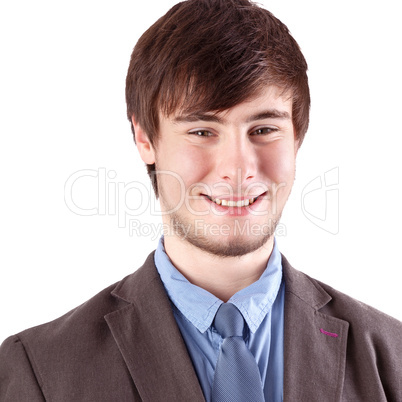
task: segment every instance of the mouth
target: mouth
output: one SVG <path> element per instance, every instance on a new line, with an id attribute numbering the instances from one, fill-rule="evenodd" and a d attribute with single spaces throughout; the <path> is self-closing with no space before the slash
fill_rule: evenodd
<path id="1" fill-rule="evenodd" d="M 266 192 L 263 193 L 255 197 L 251 197 L 239 199 L 238 200 L 223 198 L 216 198 L 203 194 L 204 196 L 217 205 L 225 207 L 246 207 L 253 204 L 255 202 L 260 198 L 262 198 L 265 194 L 266 196 Z"/>

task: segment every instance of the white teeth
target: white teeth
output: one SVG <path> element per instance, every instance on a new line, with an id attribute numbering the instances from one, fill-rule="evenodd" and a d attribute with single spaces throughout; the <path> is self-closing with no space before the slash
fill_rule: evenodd
<path id="1" fill-rule="evenodd" d="M 242 207 L 250 205 L 254 203 L 257 198 L 256 196 L 256 198 L 252 198 L 243 200 L 236 201 L 228 200 L 221 200 L 217 198 L 217 199 L 214 200 L 210 199 L 218 205 L 220 205 L 230 207 Z"/>

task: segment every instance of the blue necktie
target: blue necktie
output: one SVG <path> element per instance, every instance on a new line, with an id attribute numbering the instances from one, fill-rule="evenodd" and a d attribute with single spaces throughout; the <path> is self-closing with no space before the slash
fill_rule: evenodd
<path id="1" fill-rule="evenodd" d="M 243 338 L 244 320 L 240 311 L 232 303 L 223 303 L 219 308 L 215 316 L 214 325 L 219 334 L 224 338 L 221 348 L 216 367 L 212 389 L 212 402 L 221 402 L 225 401 L 230 402 L 252 402 L 264 402 L 264 397 L 260 373 L 255 358 L 247 347 Z"/>

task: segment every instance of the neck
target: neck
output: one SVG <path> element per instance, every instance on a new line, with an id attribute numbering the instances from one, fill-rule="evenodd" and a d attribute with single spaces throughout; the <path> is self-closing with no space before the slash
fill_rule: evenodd
<path id="1" fill-rule="evenodd" d="M 174 236 L 168 236 L 164 240 L 165 250 L 175 267 L 193 284 L 206 290 L 220 299 L 226 302 L 236 293 L 242 289 L 250 285 L 259 279 L 265 269 L 273 248 L 274 239 L 271 237 L 264 246 L 253 252 L 239 257 L 219 257 L 208 253 L 194 246 L 186 241 L 181 240 Z"/>

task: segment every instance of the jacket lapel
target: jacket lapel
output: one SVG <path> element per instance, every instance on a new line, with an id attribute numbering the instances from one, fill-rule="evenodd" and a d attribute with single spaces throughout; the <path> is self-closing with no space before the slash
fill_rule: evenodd
<path id="1" fill-rule="evenodd" d="M 292 268 L 286 259 L 282 257 L 286 291 L 285 302 L 284 357 L 284 401 L 339 401 L 341 397 L 345 372 L 347 336 L 349 324 L 345 321 L 324 314 L 318 311 L 332 299 L 318 284 L 307 276 Z"/>
<path id="2" fill-rule="evenodd" d="M 174 318 L 171 307 L 162 283 L 155 267 L 152 253 L 142 267 L 119 283 L 113 292 L 113 296 L 125 302 L 123 307 L 105 316 L 107 322 L 142 400 L 149 401 L 161 400 L 168 401 L 204 401 L 203 394 L 189 356 Z M 331 298 L 318 284 L 307 276 L 292 268 L 283 256 L 282 261 L 286 290 L 285 305 L 284 350 L 284 401 L 306 400 L 311 401 L 339 401 L 341 397 L 345 370 L 347 337 L 349 324 L 345 321 L 324 314 L 319 310 L 330 302 Z"/>
<path id="3" fill-rule="evenodd" d="M 124 307 L 105 316 L 107 322 L 123 357 L 142 400 L 149 401 L 163 400 L 168 401 L 204 401 L 204 397 L 185 345 L 174 318 L 170 304 L 164 288 L 154 264 L 153 252 L 140 269 L 120 282 L 112 293 L 116 297 L 128 303 Z"/>

